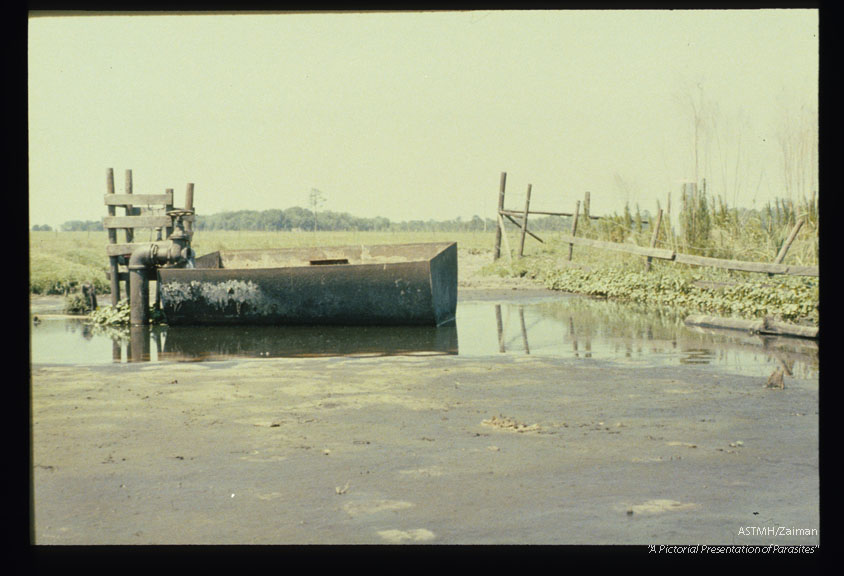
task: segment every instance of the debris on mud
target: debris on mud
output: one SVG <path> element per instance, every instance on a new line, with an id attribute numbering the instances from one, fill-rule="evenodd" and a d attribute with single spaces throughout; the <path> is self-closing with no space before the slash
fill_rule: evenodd
<path id="1" fill-rule="evenodd" d="M 523 423 L 520 423 L 513 419 L 505 416 L 498 415 L 491 418 L 483 420 L 481 424 L 497 428 L 521 433 L 526 432 L 537 432 L 541 431 L 541 427 L 537 424 L 528 425 Z"/>

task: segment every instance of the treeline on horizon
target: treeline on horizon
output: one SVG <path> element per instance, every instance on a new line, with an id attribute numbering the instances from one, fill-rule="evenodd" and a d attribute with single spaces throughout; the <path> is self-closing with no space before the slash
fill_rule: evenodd
<path id="1" fill-rule="evenodd" d="M 394 222 L 384 217 L 358 217 L 345 212 L 318 211 L 315 216 L 313 211 L 296 206 L 288 209 L 244 210 L 223 212 L 207 215 L 198 215 L 193 229 L 197 231 L 215 231 L 219 230 L 234 231 L 341 231 L 417 232 L 480 232 L 496 230 L 496 220 L 475 215 L 470 219 L 455 218 L 450 220 L 415 220 Z M 60 226 L 60 231 L 104 231 L 102 220 L 92 221 L 70 220 Z M 560 217 L 534 216 L 530 221 L 530 230 L 559 230 L 561 226 Z M 33 225 L 32 231 L 52 231 L 51 227 L 47 225 Z"/>

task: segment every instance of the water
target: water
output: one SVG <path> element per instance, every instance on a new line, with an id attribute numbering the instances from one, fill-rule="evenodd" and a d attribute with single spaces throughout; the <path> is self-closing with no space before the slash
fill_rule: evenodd
<path id="1" fill-rule="evenodd" d="M 45 318 L 33 323 L 31 334 L 31 362 L 41 364 L 82 364 L 208 361 L 241 358 L 413 355 L 452 355 L 492 358 L 510 355 L 530 355 L 668 365 L 685 364 L 707 364 L 740 374 L 766 376 L 779 366 L 798 379 L 818 377 L 818 347 L 816 341 L 763 337 L 732 331 L 715 332 L 685 327 L 680 318 L 642 311 L 626 305 L 566 295 L 553 295 L 533 298 L 516 297 L 497 300 L 468 300 L 459 302 L 455 326 L 442 328 L 418 327 L 160 327 L 121 329 L 93 327 L 78 320 Z"/>

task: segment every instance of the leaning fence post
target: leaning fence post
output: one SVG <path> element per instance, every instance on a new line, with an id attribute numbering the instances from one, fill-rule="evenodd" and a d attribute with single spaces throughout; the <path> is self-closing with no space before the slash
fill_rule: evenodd
<path id="1" fill-rule="evenodd" d="M 663 214 L 663 210 L 659 208 L 657 215 L 651 239 L 650 244 L 650 248 L 655 248 L 657 243 L 661 223 Z M 647 272 L 651 269 L 652 257 L 648 256 L 646 261 L 645 270 Z"/>
<path id="2" fill-rule="evenodd" d="M 524 249 L 525 239 L 527 231 L 528 223 L 529 210 L 532 186 L 531 184 L 528 184 L 525 207 L 523 215 L 522 228 L 521 233 L 519 253 L 519 257 L 523 257 L 524 253 Z"/>
<path id="3" fill-rule="evenodd" d="M 791 245 L 795 240 L 798 233 L 805 221 L 805 216 L 797 221 L 773 262 L 775 264 L 780 264 L 784 259 Z"/>
<path id="4" fill-rule="evenodd" d="M 580 210 L 580 202 L 579 199 L 576 203 L 576 207 L 572 221 L 571 234 L 572 237 L 575 237 L 577 228 L 578 218 Z M 569 243 L 568 260 L 571 261 L 573 254 L 573 243 Z"/>
<path id="5" fill-rule="evenodd" d="M 500 184 L 498 204 L 497 217 L 499 224 L 496 229 L 496 233 L 494 251 L 494 260 L 498 260 L 500 257 L 500 253 L 503 230 L 503 224 L 501 214 L 504 208 L 506 181 L 506 172 L 502 172 L 500 178 Z"/>

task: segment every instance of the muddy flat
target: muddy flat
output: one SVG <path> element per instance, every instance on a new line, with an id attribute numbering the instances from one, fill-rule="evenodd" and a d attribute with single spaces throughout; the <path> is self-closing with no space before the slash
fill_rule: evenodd
<path id="1" fill-rule="evenodd" d="M 819 544 L 818 383 L 790 379 L 785 389 L 768 389 L 760 378 L 724 376 L 704 366 L 661 367 L 525 356 L 486 360 L 436 357 L 271 359 L 200 363 L 97 366 L 35 366 L 32 373 L 36 540 L 40 544 L 382 544 L 386 543 L 559 544 Z M 751 534 L 747 527 L 790 529 L 779 536 Z"/>
<path id="2" fill-rule="evenodd" d="M 31 380 L 35 539 L 37 544 L 562 544 L 819 545 L 819 386 L 817 377 L 786 376 L 783 388 L 770 388 L 765 377 L 727 370 L 714 364 L 687 363 L 669 366 L 648 360 L 557 357 L 538 354 L 473 356 L 412 354 L 386 357 L 368 355 L 309 358 L 240 358 L 214 361 L 59 365 L 33 364 Z M 482 290 L 500 300 L 506 293 L 538 289 L 533 284 L 463 275 L 461 291 Z"/>

